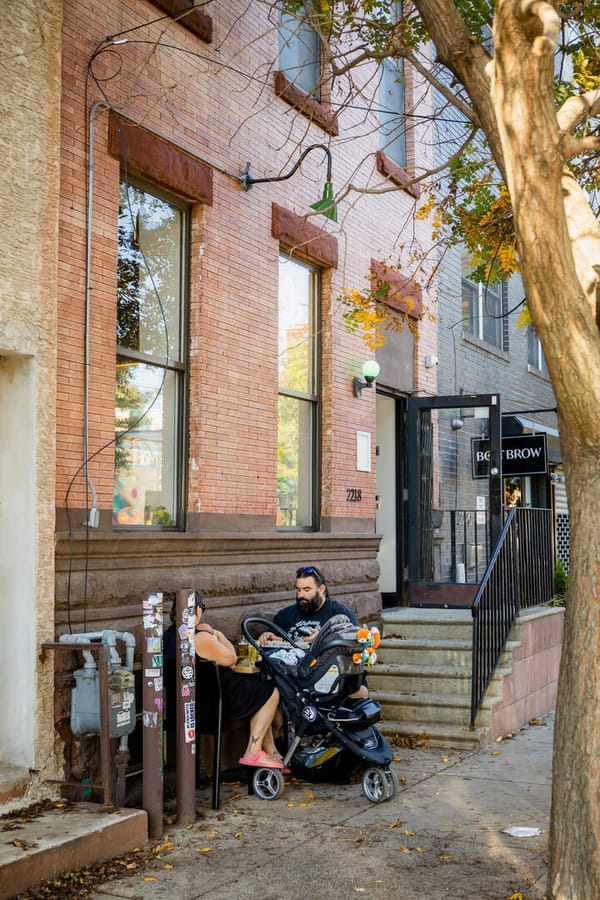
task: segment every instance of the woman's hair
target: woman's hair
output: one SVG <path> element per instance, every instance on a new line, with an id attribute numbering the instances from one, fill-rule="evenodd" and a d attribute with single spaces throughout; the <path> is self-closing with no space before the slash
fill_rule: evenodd
<path id="1" fill-rule="evenodd" d="M 169 596 L 172 597 L 172 604 L 170 612 L 170 619 L 172 624 L 174 625 L 176 621 L 176 592 L 164 592 L 165 596 Z M 201 593 L 197 591 L 194 591 L 195 606 L 194 611 L 198 606 L 204 611 L 206 607 L 204 599 Z"/>

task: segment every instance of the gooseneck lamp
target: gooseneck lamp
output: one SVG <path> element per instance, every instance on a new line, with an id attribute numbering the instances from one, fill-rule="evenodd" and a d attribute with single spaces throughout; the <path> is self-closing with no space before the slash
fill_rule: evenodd
<path id="1" fill-rule="evenodd" d="M 380 365 L 374 360 L 367 360 L 362 367 L 362 374 L 364 381 L 358 376 L 354 377 L 353 382 L 353 392 L 355 397 L 361 397 L 362 390 L 366 388 L 372 388 L 374 382 L 380 372 Z"/>
<path id="2" fill-rule="evenodd" d="M 277 182 L 287 180 L 293 176 L 299 168 L 306 156 L 315 149 L 320 149 L 326 154 L 327 162 L 326 179 L 321 200 L 311 205 L 312 209 L 322 214 L 332 221 L 337 222 L 337 208 L 334 202 L 334 194 L 332 182 L 332 157 L 331 152 L 325 144 L 313 144 L 304 150 L 296 163 L 288 173 L 279 176 L 256 178 L 249 173 L 250 163 L 247 162 L 239 178 L 242 190 L 249 191 L 255 184 Z"/>

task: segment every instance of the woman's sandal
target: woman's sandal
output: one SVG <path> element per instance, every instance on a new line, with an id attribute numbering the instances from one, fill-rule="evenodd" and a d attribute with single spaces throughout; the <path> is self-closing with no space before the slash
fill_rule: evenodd
<path id="1" fill-rule="evenodd" d="M 279 760 L 269 754 L 265 751 L 261 751 L 251 756 L 240 758 L 239 763 L 241 765 L 263 768 L 283 769 L 283 763 Z"/>

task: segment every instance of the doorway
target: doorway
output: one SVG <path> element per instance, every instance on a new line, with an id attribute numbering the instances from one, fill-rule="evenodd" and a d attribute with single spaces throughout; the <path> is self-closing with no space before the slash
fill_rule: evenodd
<path id="1" fill-rule="evenodd" d="M 406 481 L 405 429 L 406 409 L 406 398 L 377 392 L 376 401 L 377 456 L 376 477 L 376 532 L 382 536 L 378 556 L 380 569 L 379 582 L 383 607 L 388 608 L 408 604 L 406 589 L 406 521 L 405 515 Z"/>
<path id="2" fill-rule="evenodd" d="M 500 397 L 496 394 L 474 395 L 409 398 L 407 402 L 407 536 L 408 598 L 411 606 L 470 607 L 502 528 L 502 474 Z"/>

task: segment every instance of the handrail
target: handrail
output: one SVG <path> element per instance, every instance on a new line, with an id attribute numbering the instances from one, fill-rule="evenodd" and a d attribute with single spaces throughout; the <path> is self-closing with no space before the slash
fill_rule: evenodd
<path id="1" fill-rule="evenodd" d="M 471 607 L 473 619 L 471 709 L 471 730 L 475 725 L 475 720 L 517 616 L 522 609 L 548 603 L 552 597 L 552 577 L 554 558 L 552 544 L 551 509 L 510 508 L 501 533 Z"/>

